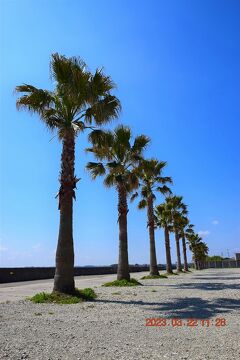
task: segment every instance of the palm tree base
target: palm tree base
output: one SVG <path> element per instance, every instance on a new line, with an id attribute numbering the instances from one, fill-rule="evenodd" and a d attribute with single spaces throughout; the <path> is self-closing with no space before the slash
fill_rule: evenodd
<path id="1" fill-rule="evenodd" d="M 160 276 L 159 272 L 157 271 L 150 271 L 149 276 Z"/>
<path id="2" fill-rule="evenodd" d="M 127 274 L 123 275 L 124 274 L 117 274 L 117 280 L 119 281 L 123 280 L 130 281 L 130 274 L 125 275 Z"/>
<path id="3" fill-rule="evenodd" d="M 53 292 L 56 292 L 70 295 L 74 295 L 76 292 L 75 283 L 74 278 L 70 283 L 69 279 L 66 279 L 66 277 L 62 278 L 62 276 L 59 276 L 55 274 Z"/>

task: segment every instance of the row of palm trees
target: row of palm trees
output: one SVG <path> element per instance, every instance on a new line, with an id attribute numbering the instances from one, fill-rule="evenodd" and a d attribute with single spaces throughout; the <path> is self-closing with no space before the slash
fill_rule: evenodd
<path id="1" fill-rule="evenodd" d="M 51 75 L 56 87 L 51 91 L 37 88 L 27 83 L 16 87 L 16 92 L 21 94 L 17 101 L 17 109 L 25 108 L 33 113 L 37 113 L 49 130 L 56 131 L 59 139 L 62 143 L 61 166 L 59 179 L 60 185 L 58 195 L 60 215 L 60 221 L 58 241 L 56 255 L 56 267 L 53 290 L 70 294 L 75 292 L 74 273 L 73 218 L 73 202 L 76 186 L 79 180 L 75 174 L 75 148 L 76 136 L 85 131 L 89 131 L 88 139 L 91 146 L 85 150 L 93 155 L 96 161 L 88 163 L 86 167 L 94 180 L 98 176 L 104 176 L 104 184 L 108 187 L 114 187 L 118 194 L 119 253 L 117 279 L 129 280 L 127 217 L 128 211 L 128 200 L 132 201 L 139 196 L 141 198 L 138 204 L 139 209 L 147 208 L 147 224 L 149 232 L 150 248 L 150 275 L 159 276 L 157 264 L 155 241 L 155 230 L 157 226 L 164 229 L 166 250 L 167 273 L 172 273 L 171 256 L 169 235 L 172 231 L 175 235 L 177 254 L 177 270 L 182 271 L 180 251 L 180 239 L 182 239 L 184 262 L 184 271 L 188 270 L 186 250 L 186 239 L 194 256 L 196 267 L 200 268 L 207 251 L 207 247 L 193 230 L 193 226 L 189 224 L 187 206 L 182 202 L 182 197 L 174 196 L 169 187 L 173 179 L 162 175 L 167 162 L 144 158 L 144 151 L 149 144 L 150 140 L 147 136 L 141 135 L 134 138 L 129 127 L 120 125 L 112 131 L 103 130 L 102 126 L 117 118 L 121 110 L 121 105 L 119 99 L 111 93 L 115 85 L 110 77 L 104 74 L 101 68 L 91 74 L 85 63 L 78 57 L 67 57 L 54 53 L 51 59 Z M 161 204 L 154 207 L 158 191 L 165 197 L 165 201 Z"/>

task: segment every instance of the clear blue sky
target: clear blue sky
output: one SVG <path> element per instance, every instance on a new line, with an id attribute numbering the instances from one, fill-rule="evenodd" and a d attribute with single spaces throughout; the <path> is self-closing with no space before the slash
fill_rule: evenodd
<path id="1" fill-rule="evenodd" d="M 1 165 L 0 266 L 53 265 L 58 231 L 59 214 L 54 196 L 57 192 L 61 146 L 44 127 L 37 117 L 24 112 L 17 112 L 15 106 L 16 97 L 13 92 L 15 86 L 26 82 L 38 87 L 51 89 L 52 85 L 49 76 L 49 62 L 51 53 L 58 52 L 67 56 L 78 55 L 84 59 L 92 70 L 102 66 L 118 85 L 116 93 L 122 103 L 123 110 L 119 121 L 130 125 L 135 134 L 145 133 L 151 137 L 152 143 L 147 154 L 169 162 L 165 174 L 173 177 L 175 193 L 183 196 L 189 207 L 191 221 L 196 225 L 196 230 L 202 233 L 210 248 L 210 254 L 222 253 L 226 256 L 228 248 L 231 255 L 240 248 L 239 200 L 240 196 L 239 184 L 240 172 L 239 164 L 240 102 L 240 1 L 204 0 L 193 1 L 127 0 L 81 0 L 1 0 L 1 14 Z M 82 179 L 78 186 L 77 201 L 74 206 L 74 232 L 76 265 L 117 263 L 118 248 L 117 199 L 115 191 L 103 188 L 101 180 L 93 182 L 83 168 L 89 158 L 84 152 L 87 143 L 85 134 L 79 136 L 76 152 L 76 174 Z M 135 204 L 130 206 L 129 219 L 129 254 L 131 263 L 149 263 L 149 247 L 145 212 L 138 211 Z M 158 262 L 164 263 L 163 232 L 157 231 L 156 236 Z M 172 238 L 173 260 L 176 260 L 174 240 Z"/>

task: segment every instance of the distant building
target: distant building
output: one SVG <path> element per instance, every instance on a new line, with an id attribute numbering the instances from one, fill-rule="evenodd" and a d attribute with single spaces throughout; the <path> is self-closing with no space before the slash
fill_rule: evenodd
<path id="1" fill-rule="evenodd" d="M 236 260 L 240 260 L 240 253 L 237 253 L 235 254 Z"/>

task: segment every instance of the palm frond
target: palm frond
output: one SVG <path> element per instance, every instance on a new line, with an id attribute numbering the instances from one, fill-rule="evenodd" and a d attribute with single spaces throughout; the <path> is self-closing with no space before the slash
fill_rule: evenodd
<path id="1" fill-rule="evenodd" d="M 111 174 L 111 173 L 107 175 L 104 180 L 104 185 L 107 187 L 111 187 L 115 185 L 116 183 L 116 176 L 115 178 L 114 174 Z"/>
<path id="2" fill-rule="evenodd" d="M 167 163 L 166 161 L 157 161 L 155 168 L 155 173 L 156 175 L 161 174 L 162 170 L 166 167 Z"/>
<path id="3" fill-rule="evenodd" d="M 120 102 L 115 96 L 111 95 L 106 95 L 106 96 L 95 103 L 90 107 L 86 109 L 84 117 L 86 122 L 90 124 L 91 124 L 94 120 L 97 125 L 101 125 L 106 123 L 114 119 L 118 118 L 121 109 L 121 105 Z"/>
<path id="4" fill-rule="evenodd" d="M 150 194 L 150 188 L 149 190 L 148 186 L 142 186 L 141 191 L 141 196 L 146 199 Z"/>
<path id="5" fill-rule="evenodd" d="M 92 162 L 88 162 L 86 166 L 86 169 L 90 172 L 92 179 L 96 179 L 97 176 L 101 176 L 105 174 L 105 168 L 103 164 L 101 163 Z"/>
<path id="6" fill-rule="evenodd" d="M 141 209 L 139 210 L 146 208 L 147 204 L 147 201 L 144 199 L 142 199 L 138 204 L 138 209 Z"/>
<path id="7" fill-rule="evenodd" d="M 165 185 L 161 186 L 156 187 L 156 191 L 157 191 L 164 195 L 169 195 L 171 192 L 170 188 Z"/>
<path id="8" fill-rule="evenodd" d="M 131 195 L 130 200 L 130 202 L 132 202 L 136 199 L 134 198 L 137 198 L 139 194 L 137 193 L 139 192 L 135 192 L 135 193 Z"/>
<path id="9" fill-rule="evenodd" d="M 138 188 L 139 184 L 138 178 L 135 173 L 130 171 L 127 175 L 127 184 L 129 184 L 129 190 L 130 192 Z"/>
<path id="10" fill-rule="evenodd" d="M 88 141 L 94 146 L 99 146 L 97 147 L 104 146 L 106 142 L 106 132 L 100 129 L 96 129 L 96 130 L 91 131 L 88 136 Z"/>
<path id="11" fill-rule="evenodd" d="M 91 98 L 91 102 L 92 104 L 97 101 L 99 100 L 99 96 L 104 96 L 106 95 L 117 86 L 115 84 L 110 77 L 103 74 L 103 69 L 101 68 L 102 69 L 97 69 L 94 74 L 95 75 L 92 75 L 90 80 L 89 83 L 89 97 Z"/>
<path id="12" fill-rule="evenodd" d="M 145 149 L 150 142 L 150 138 L 144 135 L 140 135 L 135 138 L 134 143 L 132 147 L 132 150 L 134 153 L 141 154 Z"/>
<path id="13" fill-rule="evenodd" d="M 131 130 L 130 129 L 128 126 L 120 125 L 115 128 L 114 132 L 116 139 L 116 143 L 120 146 L 121 146 L 127 149 L 131 149 L 130 148 Z"/>
<path id="14" fill-rule="evenodd" d="M 172 184 L 173 182 L 171 177 L 167 177 L 157 176 L 156 179 L 156 181 L 162 184 L 164 184 L 168 183 Z"/>
<path id="15" fill-rule="evenodd" d="M 72 85 L 73 83 L 77 84 L 80 79 L 85 73 L 87 74 L 85 62 L 79 57 L 72 57 L 68 58 L 63 55 L 57 54 L 59 53 L 54 53 L 51 58 L 50 67 L 51 76 L 56 80 L 59 85 L 64 85 L 68 84 Z M 86 79 L 88 79 L 90 75 L 90 73 L 88 73 L 88 75 Z"/>
<path id="16" fill-rule="evenodd" d="M 30 112 L 36 112 L 41 114 L 41 112 L 47 108 L 47 110 L 50 106 L 50 105 L 54 103 L 54 97 L 52 93 L 46 90 L 40 89 L 37 88 L 31 85 L 26 84 L 22 84 L 24 85 L 18 86 L 14 89 L 17 93 L 21 93 L 25 94 L 23 95 L 19 98 L 18 99 L 16 103 L 17 109 L 23 108 L 27 108 Z"/>

